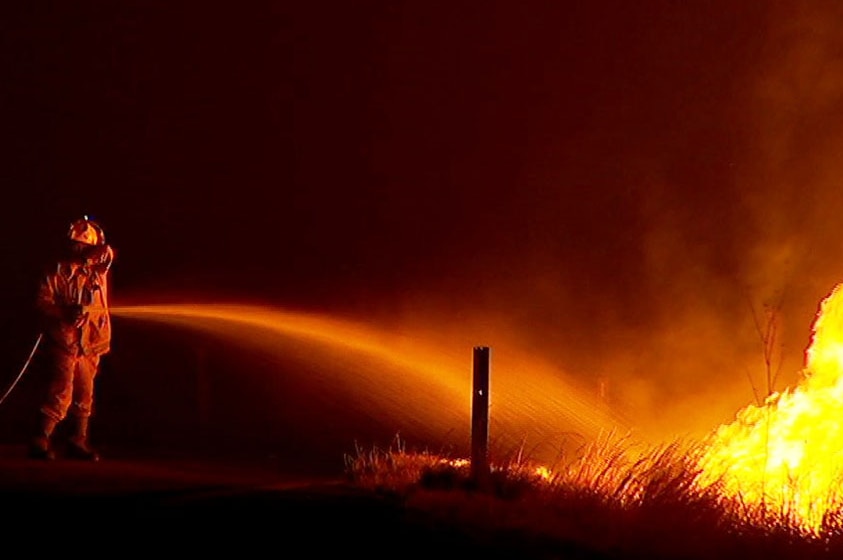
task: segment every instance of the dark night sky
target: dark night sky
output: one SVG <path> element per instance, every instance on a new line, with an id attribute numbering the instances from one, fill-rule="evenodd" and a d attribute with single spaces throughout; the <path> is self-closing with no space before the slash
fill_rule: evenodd
<path id="1" fill-rule="evenodd" d="M 99 219 L 119 254 L 113 277 L 115 300 L 151 302 L 171 294 L 256 300 L 401 325 L 493 321 L 508 326 L 524 347 L 547 356 L 572 375 L 612 378 L 619 397 L 646 408 L 668 403 L 682 419 L 686 406 L 712 405 L 711 417 L 723 419 L 753 396 L 746 376 L 763 365 L 749 305 L 781 301 L 786 382 L 794 380 L 817 304 L 843 276 L 839 168 L 843 114 L 843 35 L 835 26 L 843 9 L 830 2 L 762 3 L 715 0 L 623 2 L 261 2 L 212 5 L 204 2 L 25 2 L 3 7 L 0 59 L 5 219 L 0 221 L 9 297 L 7 325 L 16 322 L 30 276 L 46 246 L 83 212 Z"/>

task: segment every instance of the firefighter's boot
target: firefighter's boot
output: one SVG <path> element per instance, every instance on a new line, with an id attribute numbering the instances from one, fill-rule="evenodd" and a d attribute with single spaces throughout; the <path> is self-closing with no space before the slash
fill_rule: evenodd
<path id="1" fill-rule="evenodd" d="M 66 455 L 68 458 L 88 461 L 99 461 L 101 456 L 90 446 L 88 432 L 89 417 L 75 417 L 74 429 L 67 446 Z"/>
<path id="2" fill-rule="evenodd" d="M 30 458 L 41 460 L 51 460 L 55 459 L 55 453 L 52 447 L 51 439 L 57 423 L 53 418 L 43 415 L 40 419 L 36 433 L 30 443 L 28 454 Z"/>

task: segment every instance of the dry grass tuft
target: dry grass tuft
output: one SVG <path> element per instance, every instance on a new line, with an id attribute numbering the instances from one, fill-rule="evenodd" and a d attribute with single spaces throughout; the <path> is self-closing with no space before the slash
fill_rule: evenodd
<path id="1" fill-rule="evenodd" d="M 784 510 L 750 508 L 733 499 L 724 498 L 715 485 L 703 488 L 696 484 L 700 472 L 696 466 L 702 444 L 679 441 L 656 447 L 640 446 L 627 437 L 611 433 L 583 446 L 576 454 L 548 467 L 524 459 L 519 455 L 502 465 L 492 464 L 489 480 L 483 485 L 473 480 L 469 461 L 426 452 L 410 452 L 398 436 L 387 449 L 356 450 L 356 455 L 346 457 L 346 471 L 350 481 L 360 487 L 399 495 L 409 511 L 421 511 L 478 538 L 522 542 L 542 556 L 569 553 L 572 546 L 581 553 L 595 556 L 706 559 L 763 557 L 767 560 L 829 558 L 843 557 L 843 512 L 829 514 L 822 536 L 806 534 Z"/>

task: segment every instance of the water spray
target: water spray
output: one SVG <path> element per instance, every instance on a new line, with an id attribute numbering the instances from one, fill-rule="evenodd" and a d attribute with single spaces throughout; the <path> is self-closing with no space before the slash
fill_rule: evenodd
<path id="1" fill-rule="evenodd" d="M 424 330 L 397 331 L 380 329 L 367 324 L 331 316 L 290 311 L 272 306 L 193 302 L 193 303 L 114 306 L 110 310 L 116 318 L 150 321 L 235 340 L 244 349 L 255 349 L 273 354 L 280 351 L 282 339 L 294 340 L 296 345 L 282 350 L 295 360 L 318 360 L 319 367 L 300 380 L 323 392 L 330 389 L 332 403 L 339 396 L 354 409 L 376 417 L 380 423 L 394 422 L 429 439 L 450 442 L 468 440 L 467 420 L 471 413 L 472 376 L 466 374 L 465 356 L 454 339 L 431 341 Z M 553 462 L 583 441 L 613 429 L 627 430 L 628 422 L 618 412 L 605 406 L 545 363 L 520 354 L 498 339 L 498 356 L 495 409 L 493 414 L 496 448 L 509 450 L 527 445 L 532 458 Z M 478 409 L 488 412 L 489 403 L 478 403 Z M 305 357 L 302 348 L 313 348 Z M 489 397 L 485 389 L 479 396 Z"/>

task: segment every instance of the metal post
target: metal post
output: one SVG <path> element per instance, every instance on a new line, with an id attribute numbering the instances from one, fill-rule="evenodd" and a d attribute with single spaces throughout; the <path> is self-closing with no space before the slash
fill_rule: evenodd
<path id="1" fill-rule="evenodd" d="M 490 347 L 479 346 L 474 348 L 473 361 L 473 387 L 472 410 L 471 455 L 471 464 L 472 476 L 477 483 L 484 483 L 490 473 L 488 450 L 489 436 L 490 371 Z"/>

